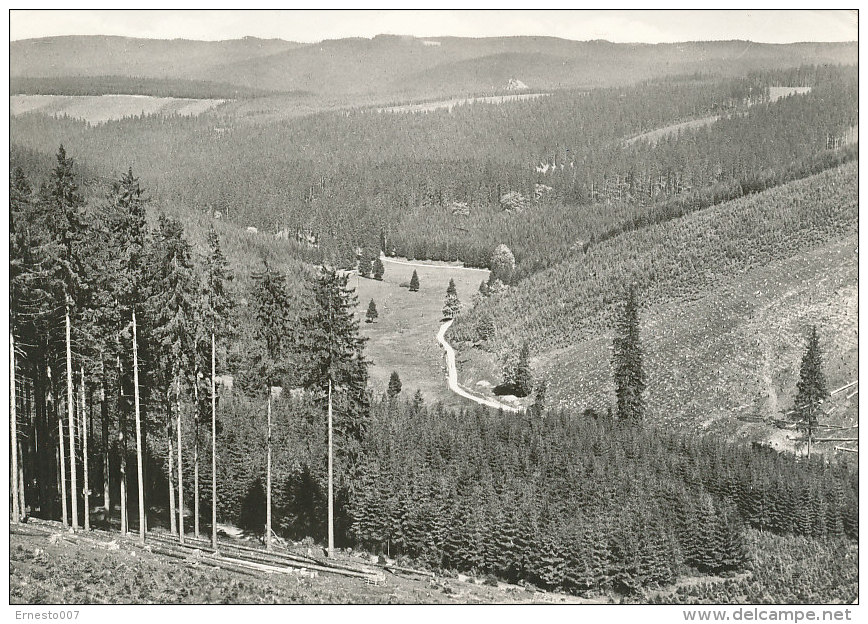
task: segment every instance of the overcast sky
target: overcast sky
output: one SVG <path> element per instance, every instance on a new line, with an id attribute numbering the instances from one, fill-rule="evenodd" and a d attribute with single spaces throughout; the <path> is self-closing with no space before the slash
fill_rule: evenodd
<path id="1" fill-rule="evenodd" d="M 347 37 L 370 37 L 382 33 L 421 36 L 447 36 L 480 37 L 514 35 L 544 35 L 576 40 L 605 39 L 616 42 L 663 42 L 742 39 L 773 43 L 801 41 L 854 41 L 858 39 L 858 18 L 855 11 L 516 11 L 509 10 L 469 11 L 141 11 L 106 10 L 51 11 L 11 10 L 10 15 L 10 36 L 11 40 L 60 35 L 117 35 L 135 37 L 216 40 L 253 36 L 307 42 Z"/>

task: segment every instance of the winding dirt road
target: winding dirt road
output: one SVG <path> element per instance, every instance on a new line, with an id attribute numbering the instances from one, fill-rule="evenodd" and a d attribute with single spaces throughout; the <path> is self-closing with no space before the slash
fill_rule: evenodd
<path id="1" fill-rule="evenodd" d="M 476 396 L 465 390 L 459 385 L 455 360 L 455 353 L 454 348 L 445 340 L 445 334 L 453 322 L 454 318 L 442 324 L 437 335 L 437 339 L 439 343 L 444 349 L 446 353 L 447 369 L 447 380 L 449 389 L 458 395 L 471 400 L 479 404 L 498 409 L 511 412 L 518 412 L 519 409 L 494 400 Z"/>

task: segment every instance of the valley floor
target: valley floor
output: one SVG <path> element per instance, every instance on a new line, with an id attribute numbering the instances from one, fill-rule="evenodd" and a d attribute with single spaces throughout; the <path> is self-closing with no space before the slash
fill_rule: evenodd
<path id="1" fill-rule="evenodd" d="M 385 272 L 382 281 L 351 275 L 349 285 L 355 288 L 359 304 L 358 310 L 362 318 L 370 300 L 374 300 L 379 315 L 375 322 L 367 323 L 361 318 L 361 335 L 368 339 L 365 352 L 372 365 L 369 369 L 372 387 L 378 392 L 385 391 L 392 371 L 397 372 L 402 382 L 402 396 L 411 397 L 419 389 L 427 403 L 440 402 L 447 406 L 459 408 L 472 405 L 468 400 L 453 393 L 447 385 L 446 359 L 437 338 L 443 319 L 442 311 L 450 278 L 454 280 L 459 298 L 465 308 L 469 305 L 481 282 L 488 279 L 488 270 L 466 268 L 452 263 L 419 262 L 393 258 L 383 258 Z M 408 285 L 414 270 L 419 277 L 420 287 L 419 292 L 409 292 Z"/>

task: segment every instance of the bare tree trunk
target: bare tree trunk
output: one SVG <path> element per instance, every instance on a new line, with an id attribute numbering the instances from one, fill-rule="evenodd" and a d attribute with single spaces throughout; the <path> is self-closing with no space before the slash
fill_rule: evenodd
<path id="1" fill-rule="evenodd" d="M 194 536 L 198 540 L 200 527 L 199 516 L 199 427 L 200 423 L 199 414 L 198 377 L 198 369 L 194 383 L 194 447 L 193 449 L 194 455 Z"/>
<path id="2" fill-rule="evenodd" d="M 216 390 L 215 383 L 216 357 L 215 336 L 212 331 L 211 338 L 211 396 L 212 418 L 211 428 L 212 446 L 212 546 L 216 551 L 217 545 L 217 534 L 216 511 L 217 507 L 216 468 Z"/>
<path id="3" fill-rule="evenodd" d="M 170 529 L 171 534 L 176 534 L 177 532 L 174 478 L 174 459 L 171 410 L 171 406 L 167 406 L 167 426 L 166 431 L 168 443 L 168 463 L 169 501 Z"/>
<path id="4" fill-rule="evenodd" d="M 19 495 L 21 500 L 20 507 L 23 517 L 27 517 L 26 497 L 23 483 L 25 479 L 24 473 L 28 472 L 33 480 L 38 473 L 38 459 L 39 451 L 38 442 L 36 402 L 33 381 L 24 380 L 24 386 L 25 395 L 24 399 L 25 411 L 25 420 L 28 424 L 29 436 L 28 440 L 20 444 L 19 460 L 21 463 L 22 483 L 19 487 Z M 34 493 L 38 493 L 38 485 L 35 481 Z"/>
<path id="5" fill-rule="evenodd" d="M 269 383 L 267 389 L 268 393 L 267 412 L 267 473 L 266 496 L 266 503 L 267 507 L 266 514 L 266 546 L 267 550 L 272 550 L 272 536 L 271 493 L 271 461 L 272 457 L 271 440 L 271 388 Z"/>
<path id="6" fill-rule="evenodd" d="M 16 380 L 15 376 L 16 372 L 14 346 L 14 337 L 10 328 L 10 419 L 11 453 L 12 468 L 11 473 L 11 486 L 13 507 L 12 512 L 12 522 L 20 522 L 22 516 L 19 497 L 19 468 L 18 445 L 17 420 L 16 389 Z"/>
<path id="7" fill-rule="evenodd" d="M 65 446 L 62 414 L 58 412 L 59 451 L 60 463 L 59 469 L 60 469 L 61 496 L 62 504 L 62 520 L 64 526 L 68 526 L 68 512 L 67 503 L 66 480 Z"/>
<path id="8" fill-rule="evenodd" d="M 119 398 L 118 449 L 119 455 L 120 509 L 120 530 L 122 535 L 126 535 L 128 531 L 128 518 L 126 480 L 127 457 L 126 452 L 125 425 L 126 424 L 123 393 L 123 384 L 120 354 L 117 358 L 118 374 Z"/>
<path id="9" fill-rule="evenodd" d="M 88 439 L 86 401 L 85 393 L 86 389 L 84 367 L 82 363 L 81 368 L 81 411 L 82 433 L 82 453 L 83 475 L 84 527 L 86 531 L 90 531 L 90 497 Z"/>
<path id="10" fill-rule="evenodd" d="M 136 435 L 137 472 L 139 513 L 139 536 L 140 542 L 144 543 L 145 539 L 146 525 L 145 517 L 146 513 L 144 494 L 143 463 L 142 433 L 141 426 L 137 347 L 137 326 L 135 309 L 133 307 L 132 314 L 132 339 L 133 361 L 134 389 L 134 406 Z"/>
<path id="11" fill-rule="evenodd" d="M 184 503 L 183 492 L 182 461 L 182 418 L 180 394 L 180 377 L 177 379 L 176 392 L 177 446 L 178 478 L 178 521 L 179 541 L 184 544 Z"/>
<path id="12" fill-rule="evenodd" d="M 71 324 L 69 306 L 67 302 L 65 318 L 66 332 L 66 362 L 67 384 L 67 404 L 69 439 L 71 508 L 71 521 L 73 530 L 78 528 L 78 508 L 77 473 L 75 437 L 75 404 L 73 396 L 73 380 L 71 346 Z"/>
<path id="13" fill-rule="evenodd" d="M 105 367 L 101 352 L 100 356 L 101 372 L 99 395 L 100 399 L 100 408 L 102 424 L 102 447 L 103 455 L 102 459 L 103 481 L 104 508 L 106 515 L 106 519 L 110 521 L 111 515 L 111 487 L 110 466 L 109 415 L 105 392 Z"/>
<path id="14" fill-rule="evenodd" d="M 329 378 L 328 393 L 328 557 L 334 557 L 334 515 L 333 502 L 334 498 L 333 493 L 333 427 L 332 404 L 332 382 Z"/>
<path id="15" fill-rule="evenodd" d="M 19 508 L 22 519 L 26 518 L 27 514 L 26 509 L 25 491 L 24 460 L 24 446 L 19 438 L 18 445 L 18 455 L 19 459 L 18 472 L 18 486 Z"/>

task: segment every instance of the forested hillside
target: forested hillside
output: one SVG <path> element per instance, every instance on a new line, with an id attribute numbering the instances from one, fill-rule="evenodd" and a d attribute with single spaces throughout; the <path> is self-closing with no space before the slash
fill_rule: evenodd
<path id="1" fill-rule="evenodd" d="M 610 336 L 615 310 L 627 284 L 635 284 L 641 294 L 650 377 L 649 402 L 655 419 L 702 430 L 722 416 L 733 430 L 733 416 L 749 416 L 762 422 L 778 418 L 792 406 L 797 361 L 806 326 L 819 324 L 828 355 L 829 375 L 838 386 L 856 379 L 856 259 L 858 210 L 856 164 L 849 165 L 681 218 L 617 236 L 484 300 L 454 323 L 449 337 L 465 344 L 468 355 L 481 350 L 468 348 L 477 343 L 495 359 L 514 352 L 527 339 L 538 357 L 540 376 L 550 378 L 552 398 L 578 409 L 607 409 L 612 395 L 599 389 L 610 386 Z M 482 341 L 479 332 L 489 322 L 496 328 L 492 337 Z M 834 415 L 839 423 L 854 415 L 852 406 Z"/>
<path id="2" fill-rule="evenodd" d="M 159 197 L 267 231 L 305 232 L 316 238 L 319 246 L 303 249 L 301 256 L 316 263 L 326 256 L 351 264 L 352 250 L 359 245 L 420 259 L 459 259 L 476 266 L 487 266 L 493 247 L 506 242 L 517 258 L 516 280 L 546 267 L 570 253 L 618 232 L 651 223 L 804 176 L 855 157 L 856 147 L 846 142 L 856 124 L 856 70 L 826 66 L 720 81 L 701 77 L 646 83 L 633 88 L 554 92 L 550 97 L 498 105 L 478 104 L 424 114 L 396 115 L 367 110 L 320 114 L 267 125 L 236 125 L 231 118 L 207 115 L 195 119 L 152 117 L 111 122 L 92 128 L 81 122 L 27 115 L 11 119 L 12 142 L 45 153 L 53 149 L 59 137 L 91 165 L 114 176 L 120 161 L 131 157 L 135 169 L 154 182 L 151 188 Z M 717 123 L 656 142 L 623 143 L 625 139 L 656 127 L 715 112 L 724 115 Z M 810 82 L 810 93 L 769 102 L 769 84 Z M 125 147 L 131 140 L 137 147 L 128 157 Z"/>

